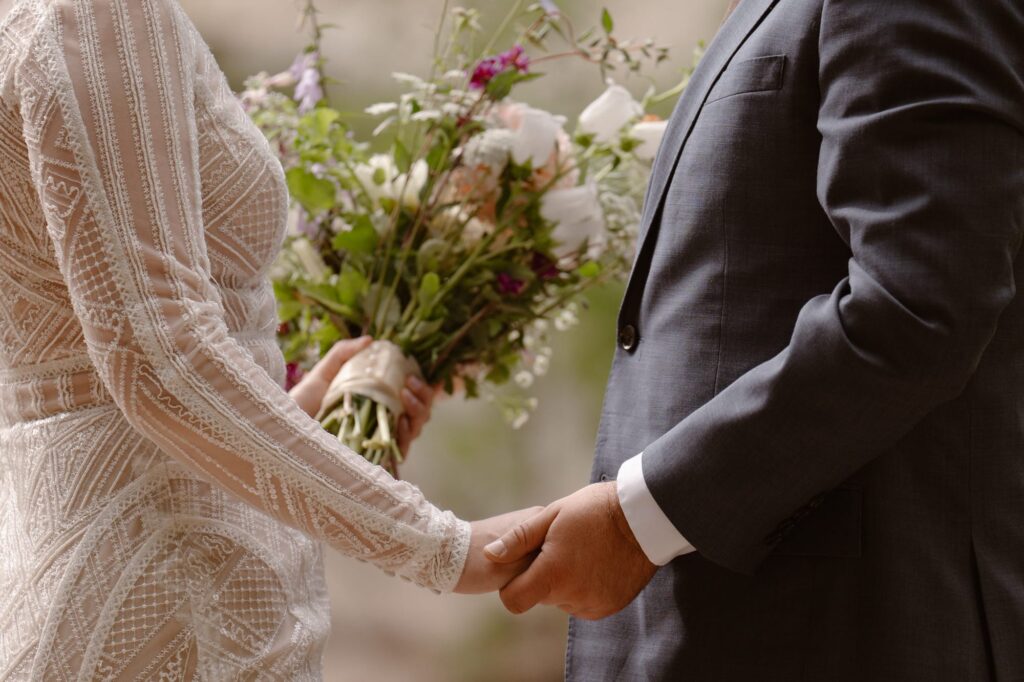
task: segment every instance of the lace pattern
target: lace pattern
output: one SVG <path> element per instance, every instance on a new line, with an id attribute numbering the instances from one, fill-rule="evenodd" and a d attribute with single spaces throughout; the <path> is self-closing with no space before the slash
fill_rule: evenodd
<path id="1" fill-rule="evenodd" d="M 19 0 L 0 26 L 0 472 L 0 530 L 6 551 L 0 574 L 0 677 L 15 679 L 316 679 L 328 623 L 318 542 L 440 592 L 454 588 L 468 550 L 468 525 L 429 504 L 416 487 L 392 478 L 342 447 L 294 404 L 281 387 L 285 368 L 273 341 L 277 315 L 266 274 L 283 238 L 287 198 L 281 169 L 261 134 L 249 123 L 199 34 L 174 0 Z"/>

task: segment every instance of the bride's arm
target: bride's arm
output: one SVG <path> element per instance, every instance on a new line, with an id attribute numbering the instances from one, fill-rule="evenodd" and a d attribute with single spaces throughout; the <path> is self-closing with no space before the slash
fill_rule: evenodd
<path id="1" fill-rule="evenodd" d="M 227 334 L 222 305 L 211 282 L 202 215 L 196 123 L 193 108 L 194 46 L 172 0 L 59 0 L 35 39 L 37 55 L 49 64 L 46 95 L 25 96 L 26 139 L 51 238 L 92 358 L 105 385 L 130 423 L 172 456 L 198 470 L 246 502 L 344 552 L 440 591 L 452 590 L 461 574 L 470 541 L 470 526 L 427 502 L 417 488 L 398 481 L 343 447 L 306 414 Z M 39 79 L 22 79 L 37 90 Z"/>

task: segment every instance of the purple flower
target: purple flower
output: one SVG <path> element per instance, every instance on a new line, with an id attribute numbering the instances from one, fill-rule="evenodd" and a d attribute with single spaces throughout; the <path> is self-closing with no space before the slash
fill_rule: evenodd
<path id="1" fill-rule="evenodd" d="M 482 60 L 475 68 L 471 77 L 470 83 L 470 87 L 474 89 L 484 89 L 493 78 L 504 70 L 504 68 L 497 57 L 489 57 Z"/>
<path id="2" fill-rule="evenodd" d="M 540 0 L 540 4 L 543 10 L 549 15 L 558 17 L 560 14 L 560 10 L 553 0 Z"/>
<path id="3" fill-rule="evenodd" d="M 528 72 L 530 62 L 522 45 L 516 44 L 510 49 L 498 55 L 485 58 L 478 63 L 471 76 L 470 87 L 474 89 L 484 89 L 494 77 L 513 67 L 522 73 Z"/>
<path id="4" fill-rule="evenodd" d="M 295 228 L 297 233 L 312 238 L 318 234 L 320 226 L 319 221 L 310 219 L 305 210 L 299 209 Z"/>
<path id="5" fill-rule="evenodd" d="M 305 113 L 313 109 L 324 97 L 319 69 L 318 68 L 319 56 L 316 52 L 302 53 L 296 58 L 289 72 L 297 81 L 294 94 L 294 99 L 299 102 L 299 113 Z"/>
<path id="6" fill-rule="evenodd" d="M 304 372 L 300 366 L 296 363 L 292 362 L 293 363 L 287 363 L 286 368 L 285 390 L 289 391 L 300 382 L 304 375 Z"/>
<path id="7" fill-rule="evenodd" d="M 522 45 L 516 43 L 512 48 L 498 56 L 499 59 L 505 68 L 513 67 L 522 73 L 526 73 L 529 69 L 530 60 Z"/>
<path id="8" fill-rule="evenodd" d="M 543 253 L 535 252 L 532 257 L 531 268 L 536 275 L 543 280 L 549 280 L 558 277 L 560 271 L 555 262 L 548 258 Z"/>
<path id="9" fill-rule="evenodd" d="M 522 292 L 526 284 L 525 282 L 514 277 L 507 273 L 503 272 L 497 275 L 497 287 L 499 292 L 504 295 L 518 296 Z"/>

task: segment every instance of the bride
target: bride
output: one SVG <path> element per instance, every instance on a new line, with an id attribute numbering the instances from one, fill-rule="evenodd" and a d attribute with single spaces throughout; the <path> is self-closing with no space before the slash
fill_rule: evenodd
<path id="1" fill-rule="evenodd" d="M 430 504 L 419 491 L 343 448 L 309 416 L 352 343 L 329 355 L 291 397 L 283 389 L 284 365 L 275 343 L 275 305 L 266 275 L 283 238 L 287 201 L 281 167 L 236 102 L 207 46 L 175 0 L 0 0 L 0 446 L 0 679 L 127 679 L 280 680 L 317 679 L 329 617 L 321 563 L 321 543 L 438 592 L 480 592 L 499 588 L 523 567 L 491 565 L 478 550 L 529 512 L 468 524 Z"/>

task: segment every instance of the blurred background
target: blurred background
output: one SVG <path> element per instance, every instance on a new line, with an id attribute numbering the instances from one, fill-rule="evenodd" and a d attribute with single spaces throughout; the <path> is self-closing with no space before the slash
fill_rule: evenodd
<path id="1" fill-rule="evenodd" d="M 602 395 L 614 345 L 614 320 L 622 289 L 610 286 L 591 294 L 579 327 L 553 335 L 554 356 L 551 371 L 532 387 L 541 404 L 526 426 L 513 431 L 493 405 L 452 398 L 441 402 L 402 475 L 420 486 L 431 500 L 469 520 L 535 504 L 544 504 L 587 484 Z M 424 682 L 543 682 L 561 680 L 567 619 L 560 611 L 540 609 L 516 618 L 505 613 L 496 595 L 440 597 L 329 551 L 325 565 L 332 602 L 333 633 L 325 657 L 325 681 Z M 433 44 L 444 0 L 318 0 L 323 21 L 334 24 L 325 41 L 328 74 L 337 81 L 329 91 L 334 106 L 352 112 L 356 130 L 373 124 L 357 114 L 370 104 L 395 97 L 400 89 L 390 76 L 395 70 L 425 75 L 429 69 Z M 296 26 L 300 6 L 292 0 L 181 0 L 214 52 L 236 91 L 248 74 L 285 71 L 309 40 Z M 556 0 L 580 30 L 598 23 L 602 6 L 610 9 L 619 37 L 651 38 L 671 49 L 669 60 L 651 74 L 660 90 L 678 83 L 699 41 L 711 41 L 729 0 L 608 0 L 604 3 Z M 605 88 L 598 70 L 581 63 L 561 61 L 549 76 L 518 90 L 520 98 L 571 120 Z M 464 1 L 459 4 L 480 9 L 492 30 L 512 4 L 511 0 Z M 637 77 L 621 80 L 639 97 L 649 85 L 649 81 Z M 671 102 L 658 113 L 668 116 Z"/>

